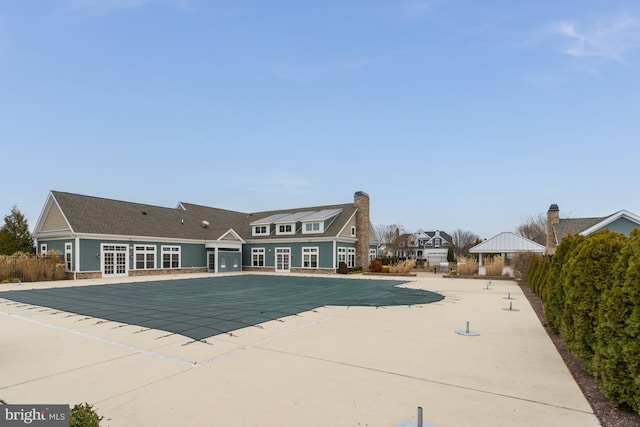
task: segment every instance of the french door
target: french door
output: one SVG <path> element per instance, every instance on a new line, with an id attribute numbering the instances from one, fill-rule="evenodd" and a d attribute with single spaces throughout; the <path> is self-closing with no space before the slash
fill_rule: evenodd
<path id="1" fill-rule="evenodd" d="M 103 277 L 107 277 L 128 276 L 128 259 L 129 249 L 128 245 L 102 244 L 101 247 L 101 268 Z"/>
<path id="2" fill-rule="evenodd" d="M 276 264 L 276 272 L 290 272 L 290 266 L 291 252 L 290 248 L 275 248 Z"/>

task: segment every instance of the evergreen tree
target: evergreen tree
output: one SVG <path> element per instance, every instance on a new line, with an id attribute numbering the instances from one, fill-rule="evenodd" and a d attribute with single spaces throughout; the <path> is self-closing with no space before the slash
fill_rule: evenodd
<path id="1" fill-rule="evenodd" d="M 602 230 L 589 236 L 577 246 L 577 253 L 570 263 L 570 282 L 566 288 L 565 311 L 563 318 L 563 337 L 568 347 L 575 356 L 582 361 L 589 370 L 593 372 L 592 360 L 594 356 L 596 343 L 595 333 L 598 322 L 598 313 L 602 294 L 612 287 L 614 281 L 611 272 L 613 267 L 616 263 L 620 250 L 625 246 L 626 236 L 606 230 Z"/>
<path id="2" fill-rule="evenodd" d="M 549 285 L 544 302 L 545 315 L 549 328 L 556 333 L 560 332 L 562 318 L 565 305 L 565 293 L 564 289 L 569 271 L 568 265 L 577 245 L 585 238 L 580 235 L 569 235 L 562 239 L 561 244 L 557 247 L 556 252 L 552 259 Z"/>
<path id="3" fill-rule="evenodd" d="M 32 236 L 29 230 L 28 224 L 26 219 L 16 206 L 13 206 L 10 214 L 4 217 L 4 224 L 0 229 L 0 254 L 7 255 L 12 255 L 17 252 L 22 252 L 30 254 L 35 253 Z"/>
<path id="4" fill-rule="evenodd" d="M 640 413 L 640 286 L 640 229 L 635 229 L 621 252 L 614 270 L 614 282 L 611 288 L 604 293 L 598 314 L 598 325 L 596 331 L 596 344 L 594 360 L 594 376 L 603 393 L 616 405 L 630 408 Z"/>

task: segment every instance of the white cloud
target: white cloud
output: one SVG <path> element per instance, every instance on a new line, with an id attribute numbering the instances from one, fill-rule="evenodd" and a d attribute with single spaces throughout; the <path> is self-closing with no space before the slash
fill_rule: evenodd
<path id="1" fill-rule="evenodd" d="M 555 22 L 548 27 L 549 32 L 562 38 L 563 44 L 561 49 L 564 54 L 578 58 L 595 57 L 613 60 L 626 64 L 625 56 L 629 53 L 640 48 L 640 19 L 630 15 L 619 15 L 613 18 L 592 23 L 579 23 L 572 21 L 561 21 Z"/>

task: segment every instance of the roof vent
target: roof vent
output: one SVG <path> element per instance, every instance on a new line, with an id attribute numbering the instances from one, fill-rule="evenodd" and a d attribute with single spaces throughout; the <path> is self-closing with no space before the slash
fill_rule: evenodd
<path id="1" fill-rule="evenodd" d="M 201 224 L 203 228 L 208 228 L 209 226 L 209 222 L 205 220 L 203 220 Z"/>
<path id="2" fill-rule="evenodd" d="M 147 215 L 147 212 L 146 211 L 142 211 L 143 216 L 144 215 Z"/>

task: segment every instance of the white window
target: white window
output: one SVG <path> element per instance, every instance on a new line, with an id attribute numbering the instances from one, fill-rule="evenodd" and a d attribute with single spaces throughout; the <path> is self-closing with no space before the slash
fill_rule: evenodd
<path id="1" fill-rule="evenodd" d="M 259 225 L 253 227 L 253 235 L 266 235 L 270 234 L 268 232 L 269 227 L 266 225 Z"/>
<path id="2" fill-rule="evenodd" d="M 319 247 L 302 247 L 303 264 L 303 268 L 318 268 L 318 261 Z"/>
<path id="3" fill-rule="evenodd" d="M 356 236 L 356 228 L 357 227 L 353 226 L 351 228 L 351 236 Z"/>
<path id="4" fill-rule="evenodd" d="M 279 224 L 277 228 L 277 233 L 275 234 L 294 234 L 295 230 L 293 224 Z"/>
<path id="5" fill-rule="evenodd" d="M 162 268 L 168 269 L 175 268 L 180 268 L 181 252 L 181 246 L 161 246 L 162 256 Z"/>
<path id="6" fill-rule="evenodd" d="M 261 267 L 265 266 L 265 249 L 263 248 L 252 248 L 252 266 L 255 267 Z"/>
<path id="7" fill-rule="evenodd" d="M 371 261 L 377 258 L 377 253 L 376 249 L 370 249 L 369 252 L 369 260 Z"/>
<path id="8" fill-rule="evenodd" d="M 345 247 L 339 247 L 338 250 L 338 260 L 337 258 L 338 264 L 338 266 L 340 262 L 344 262 L 346 265 L 347 251 Z"/>
<path id="9" fill-rule="evenodd" d="M 355 265 L 355 248 L 348 248 L 347 261 L 347 267 L 349 268 L 353 268 Z"/>
<path id="10" fill-rule="evenodd" d="M 440 244 L 441 240 L 437 238 L 438 239 L 434 239 L 434 247 L 439 248 L 440 246 Z"/>
<path id="11" fill-rule="evenodd" d="M 134 245 L 134 257 L 135 261 L 134 268 L 138 270 L 145 269 L 155 269 L 156 247 L 152 245 Z"/>
<path id="12" fill-rule="evenodd" d="M 46 255 L 48 250 L 47 244 L 45 243 L 44 243 L 40 245 L 40 254 L 42 255 Z"/>
<path id="13" fill-rule="evenodd" d="M 73 259 L 72 244 L 70 243 L 65 243 L 65 267 L 66 271 L 72 271 L 73 267 Z"/>
<path id="14" fill-rule="evenodd" d="M 304 223 L 303 234 L 308 233 L 319 233 L 323 232 L 323 227 L 321 227 L 321 223 L 319 222 L 307 222 L 309 223 Z"/>

